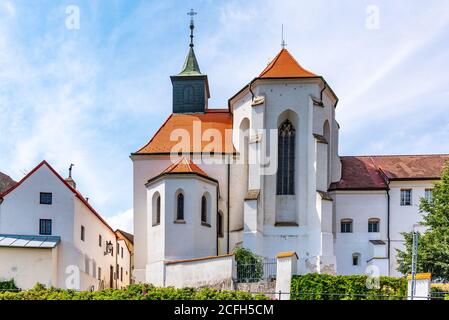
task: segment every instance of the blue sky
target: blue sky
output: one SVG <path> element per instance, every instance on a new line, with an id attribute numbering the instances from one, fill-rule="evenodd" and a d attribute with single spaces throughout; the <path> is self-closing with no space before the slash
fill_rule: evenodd
<path id="1" fill-rule="evenodd" d="M 132 214 L 132 164 L 128 155 L 145 144 L 171 111 L 171 84 L 169 76 L 179 72 L 188 49 L 188 11 L 192 6 L 199 13 L 196 17 L 195 50 L 202 71 L 209 76 L 212 107 L 226 107 L 228 98 L 259 73 L 280 49 L 281 24 L 284 24 L 287 48 L 305 68 L 324 76 L 340 99 L 337 109 L 337 119 L 341 126 L 340 155 L 449 153 L 449 7 L 446 0 L 428 2 L 399 0 L 393 1 L 294 1 L 138 1 L 120 0 L 52 1 L 0 0 L 0 170 L 18 180 L 44 158 L 65 176 L 70 163 L 75 163 L 74 174 L 78 188 L 113 225 L 130 230 Z M 80 14 L 80 29 L 66 28 L 67 5 L 78 5 Z M 371 17 L 370 4 L 379 9 L 379 29 L 367 28 L 367 21 Z"/>

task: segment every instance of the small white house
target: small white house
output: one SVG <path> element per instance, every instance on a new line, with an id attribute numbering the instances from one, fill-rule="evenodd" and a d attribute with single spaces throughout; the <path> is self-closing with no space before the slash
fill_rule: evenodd
<path id="1" fill-rule="evenodd" d="M 20 289 L 32 288 L 38 282 L 48 286 L 81 290 L 96 290 L 104 288 L 121 288 L 130 283 L 131 266 L 130 249 L 124 240 L 118 240 L 117 234 L 76 189 L 76 185 L 70 174 L 68 179 L 64 179 L 44 160 L 23 178 L 0 194 L 0 281 L 13 278 Z"/>

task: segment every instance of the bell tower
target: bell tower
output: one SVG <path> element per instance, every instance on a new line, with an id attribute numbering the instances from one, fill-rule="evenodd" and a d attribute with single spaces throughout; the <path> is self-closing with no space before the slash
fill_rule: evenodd
<path id="1" fill-rule="evenodd" d="M 188 14 L 190 17 L 190 48 L 183 67 L 180 73 L 171 77 L 173 89 L 173 113 L 204 113 L 208 104 L 208 98 L 210 97 L 208 81 L 207 75 L 201 73 L 195 54 L 193 40 L 194 22 L 193 17 L 197 14 L 192 8 Z"/>

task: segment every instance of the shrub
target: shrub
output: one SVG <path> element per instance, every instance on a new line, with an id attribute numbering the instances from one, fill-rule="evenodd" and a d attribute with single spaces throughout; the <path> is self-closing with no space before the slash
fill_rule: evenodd
<path id="1" fill-rule="evenodd" d="M 377 300 L 390 299 L 394 300 L 401 299 L 405 299 L 407 294 L 407 283 L 405 278 L 401 278 L 385 277 L 381 276 L 379 280 L 379 288 L 367 289 L 367 275 L 336 276 L 325 274 L 307 274 L 301 275 L 293 276 L 291 286 L 291 300 Z"/>
<path id="2" fill-rule="evenodd" d="M 233 291 L 220 291 L 208 288 L 198 289 L 188 288 L 178 289 L 170 287 L 166 288 L 155 287 L 147 284 L 131 285 L 122 290 L 116 289 L 106 289 L 94 292 L 69 290 L 52 288 L 45 288 L 42 284 L 38 284 L 33 288 L 27 291 L 15 292 L 0 292 L 0 300 L 267 300 L 268 298 L 263 295 L 253 295 L 247 292 Z"/>
<path id="3" fill-rule="evenodd" d="M 13 279 L 6 281 L 0 281 L 0 291 L 3 290 L 7 290 L 18 291 L 18 289 L 15 284 Z"/>
<path id="4" fill-rule="evenodd" d="M 432 283 L 431 286 L 431 296 L 434 298 L 445 298 L 449 296 L 447 293 L 449 292 L 449 283 Z"/>
<path id="5" fill-rule="evenodd" d="M 261 258 L 253 253 L 249 250 L 244 248 L 238 248 L 234 253 L 237 266 L 237 278 L 238 282 L 256 282 L 260 281 L 263 277 L 263 263 Z"/>

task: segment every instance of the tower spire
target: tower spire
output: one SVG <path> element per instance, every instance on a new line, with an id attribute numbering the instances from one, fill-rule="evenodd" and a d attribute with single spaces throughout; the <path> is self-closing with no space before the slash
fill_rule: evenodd
<path id="1" fill-rule="evenodd" d="M 190 37 L 190 47 L 194 47 L 193 39 L 194 35 L 193 36 L 194 26 L 194 16 L 198 13 L 193 10 L 195 9 L 192 9 L 186 14 L 190 16 L 190 32 L 191 30 Z"/>

